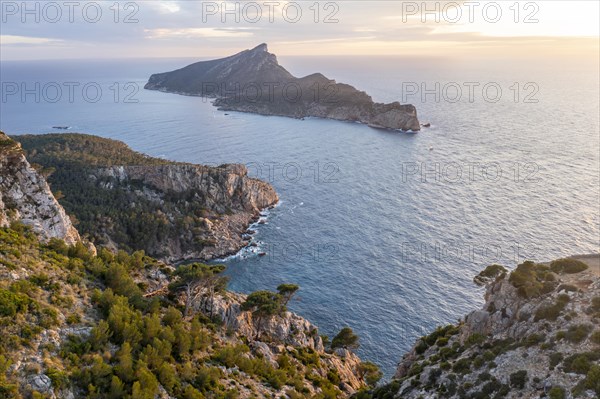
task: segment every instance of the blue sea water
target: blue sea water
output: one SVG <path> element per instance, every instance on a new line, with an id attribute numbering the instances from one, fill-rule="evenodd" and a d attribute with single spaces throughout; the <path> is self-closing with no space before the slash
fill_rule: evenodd
<path id="1" fill-rule="evenodd" d="M 149 74 L 175 69 L 193 61 L 180 59 L 37 62 L 1 62 L 0 67 L 2 86 L 0 128 L 9 134 L 54 132 L 53 126 L 71 126 L 70 130 L 123 140 L 137 151 L 174 160 L 210 164 L 235 162 L 247 164 L 252 174 L 272 183 L 282 199 L 278 207 L 270 211 L 266 224 L 257 225 L 256 239 L 267 256 L 238 256 L 227 260 L 231 289 L 243 292 L 274 288 L 282 282 L 296 282 L 302 289 L 290 308 L 318 325 L 322 333 L 332 336 L 343 326 L 351 326 L 361 338 L 360 356 L 380 365 L 390 378 L 399 359 L 418 337 L 438 325 L 451 323 L 482 304 L 482 290 L 472 284 L 472 277 L 487 264 L 498 263 L 511 267 L 523 259 L 548 260 L 562 256 L 600 251 L 600 159 L 598 65 L 575 62 L 483 63 L 439 59 L 286 57 L 279 60 L 297 76 L 317 71 L 366 91 L 379 101 L 396 101 L 417 87 L 419 93 L 405 98 L 417 106 L 421 122 L 433 124 L 416 135 L 372 129 L 364 125 L 317 119 L 298 120 L 218 111 L 205 99 L 142 90 Z M 81 88 L 88 83 L 88 100 L 95 98 L 95 82 L 103 89 L 98 102 L 87 101 Z M 22 82 L 31 91 L 40 82 L 40 101 L 31 93 L 21 98 Z M 422 98 L 423 90 L 435 91 L 435 82 L 440 83 L 439 100 L 431 93 Z M 68 82 L 77 82 L 71 103 L 68 97 Z M 52 104 L 56 86 L 62 87 L 62 98 Z M 462 87 L 462 97 L 456 101 L 456 86 Z M 467 85 L 476 87 L 470 102 Z M 498 86 L 503 94 L 493 103 Z M 137 102 L 124 101 L 127 94 Z M 19 93 L 11 95 L 16 83 Z"/>

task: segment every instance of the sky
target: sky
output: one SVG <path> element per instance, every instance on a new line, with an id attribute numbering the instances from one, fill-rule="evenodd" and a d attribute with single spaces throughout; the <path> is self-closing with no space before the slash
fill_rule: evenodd
<path id="1" fill-rule="evenodd" d="M 169 0 L 125 1 L 1 1 L 0 60 L 45 59 L 191 57 L 206 58 L 229 55 L 264 42 L 268 43 L 270 51 L 280 55 L 378 55 L 401 56 L 505 56 L 598 57 L 600 2 L 594 1 L 351 1 L 220 1 Z"/>

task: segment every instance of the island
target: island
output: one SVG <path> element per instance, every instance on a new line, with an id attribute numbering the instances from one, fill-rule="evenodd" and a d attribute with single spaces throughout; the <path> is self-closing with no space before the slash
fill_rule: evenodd
<path id="1" fill-rule="evenodd" d="M 414 105 L 395 102 L 387 104 L 374 102 L 370 95 L 347 84 L 337 82 L 317 73 L 300 78 L 295 77 L 278 63 L 276 55 L 269 52 L 266 43 L 226 58 L 198 62 L 174 71 L 152 75 L 144 89 L 191 96 L 214 98 L 213 104 L 223 111 L 234 111 L 299 118 L 315 117 L 361 123 L 376 128 L 416 132 L 421 128 Z"/>

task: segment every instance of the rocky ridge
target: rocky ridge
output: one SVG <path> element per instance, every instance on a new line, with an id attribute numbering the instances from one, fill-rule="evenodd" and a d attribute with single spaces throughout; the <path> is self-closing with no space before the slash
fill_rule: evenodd
<path id="1" fill-rule="evenodd" d="M 79 234 L 72 224 L 70 219 L 55 198 L 44 178 L 29 164 L 19 143 L 15 142 L 2 132 L 0 132 L 0 226 L 5 227 L 14 221 L 19 221 L 31 227 L 40 237 L 44 241 L 54 238 L 62 239 L 70 245 L 80 241 Z"/>
<path id="2" fill-rule="evenodd" d="M 398 101 L 388 104 L 376 103 L 368 94 L 349 85 L 337 82 L 317 73 L 300 78 L 295 77 L 279 64 L 275 55 L 269 52 L 266 44 L 262 44 L 252 49 L 243 51 L 232 56 L 215 60 L 199 62 L 175 71 L 155 74 L 150 77 L 144 89 L 187 95 L 215 98 L 214 105 L 225 111 L 235 111 L 300 118 L 315 117 L 363 123 L 376 128 L 418 131 L 421 127 L 418 119 L 416 108 L 409 104 L 401 105 Z"/>
<path id="3" fill-rule="evenodd" d="M 191 259 L 208 260 L 234 254 L 249 243 L 246 232 L 250 224 L 258 219 L 262 210 L 274 206 L 279 199 L 272 185 L 249 176 L 245 165 L 221 165 L 216 167 L 176 162 L 150 157 L 133 151 L 122 142 L 81 134 L 61 134 L 56 135 L 30 135 L 18 137 L 32 161 L 55 170 L 48 178 L 53 188 L 65 195 L 61 201 L 64 207 L 79 220 L 78 229 L 96 244 L 116 249 L 143 250 L 148 254 L 167 262 L 178 262 Z"/>
<path id="4" fill-rule="evenodd" d="M 107 168 L 100 168 L 90 174 L 89 178 L 110 182 L 104 183 L 107 190 L 117 189 L 125 189 L 133 196 L 160 205 L 165 204 L 165 196 L 180 195 L 191 196 L 193 201 L 197 201 L 214 216 L 200 217 L 192 231 L 180 230 L 178 235 L 167 237 L 155 254 L 164 253 L 160 258 L 167 262 L 179 262 L 193 259 L 206 260 L 225 257 L 234 254 L 249 243 L 244 236 L 250 224 L 257 220 L 262 210 L 274 206 L 279 200 L 273 188 L 268 183 L 247 177 L 248 171 L 245 165 L 223 165 L 219 167 L 185 164 L 168 164 L 153 166 L 115 166 Z M 178 210 L 164 212 L 169 221 L 179 218 Z M 118 244 L 111 240 L 109 245 L 118 249 Z M 203 245 L 194 245 L 200 241 Z"/>
<path id="5" fill-rule="evenodd" d="M 563 259 L 544 264 L 525 262 L 510 273 L 502 267 L 491 266 L 474 280 L 483 283 L 487 281 L 485 304 L 481 310 L 472 311 L 460 324 L 443 327 L 420 339 L 409 353 L 402 358 L 393 382 L 361 398 L 373 397 L 418 398 L 424 397 L 431 398 L 597 398 L 600 391 L 600 254 Z"/>

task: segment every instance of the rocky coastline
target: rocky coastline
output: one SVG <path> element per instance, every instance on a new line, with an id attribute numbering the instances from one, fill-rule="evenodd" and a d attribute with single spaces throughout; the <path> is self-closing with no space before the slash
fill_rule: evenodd
<path id="1" fill-rule="evenodd" d="M 248 176 L 248 168 L 244 165 L 228 164 L 215 167 L 176 162 L 150 157 L 133 151 L 122 142 L 87 135 L 68 134 L 17 137 L 33 161 L 47 168 L 54 168 L 55 172 L 49 176 L 50 184 L 64 195 L 63 203 L 67 210 L 79 220 L 79 230 L 97 244 L 114 249 L 139 250 L 169 263 L 177 263 L 194 259 L 205 261 L 233 255 L 248 244 L 246 237 L 249 226 L 258 219 L 263 211 L 276 205 L 280 199 L 271 184 Z M 86 197 L 93 195 L 105 200 L 89 202 Z"/>
<path id="2" fill-rule="evenodd" d="M 359 398 L 468 398 L 598 398 L 600 391 L 600 253 L 561 259 L 546 263 L 524 262 L 511 272 L 501 266 L 491 265 L 474 279 L 479 285 L 486 285 L 485 304 L 480 310 L 473 311 L 457 324 L 440 327 L 430 334 L 419 339 L 412 348 L 400 361 L 393 381 Z"/>

